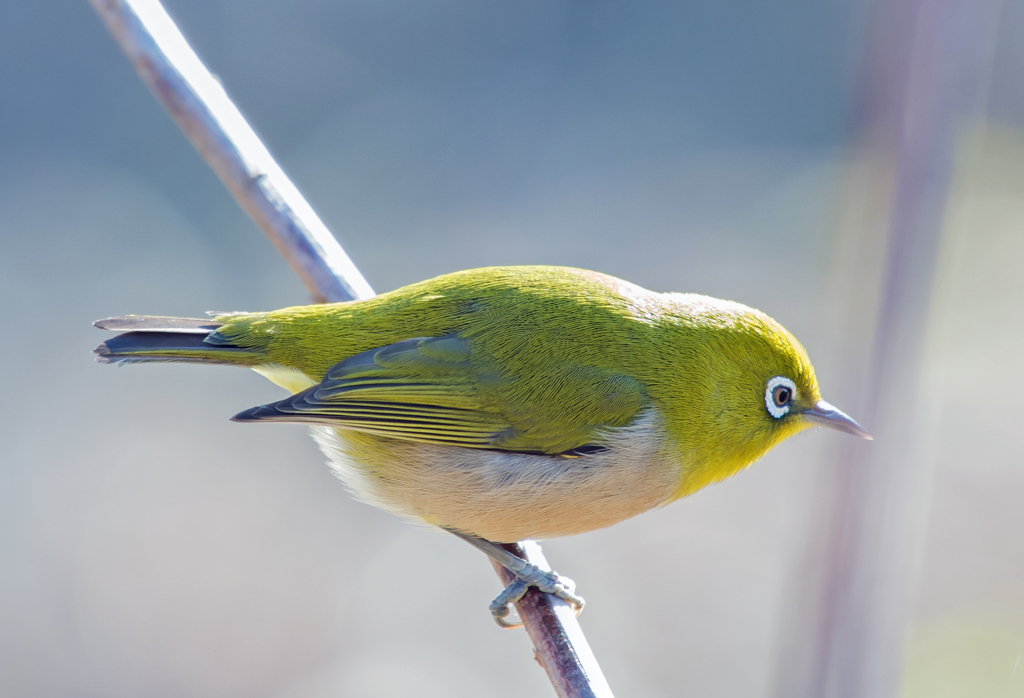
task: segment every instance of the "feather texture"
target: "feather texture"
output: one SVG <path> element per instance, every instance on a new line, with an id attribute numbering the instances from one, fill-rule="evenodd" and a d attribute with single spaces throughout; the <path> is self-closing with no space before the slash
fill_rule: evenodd
<path id="1" fill-rule="evenodd" d="M 408 440 L 478 448 L 552 454 L 575 453 L 579 449 L 599 443 L 603 429 L 628 423 L 649 404 L 640 385 L 627 377 L 591 367 L 561 367 L 564 372 L 576 376 L 574 409 L 591 417 L 588 423 L 578 419 L 570 426 L 563 420 L 537 428 L 512 416 L 515 406 L 499 402 L 484 389 L 488 374 L 501 370 L 484 356 L 475 356 L 471 342 L 452 333 L 441 337 L 409 339 L 352 356 L 329 368 L 321 383 L 287 399 L 241 412 L 234 421 L 279 421 L 328 425 Z"/>

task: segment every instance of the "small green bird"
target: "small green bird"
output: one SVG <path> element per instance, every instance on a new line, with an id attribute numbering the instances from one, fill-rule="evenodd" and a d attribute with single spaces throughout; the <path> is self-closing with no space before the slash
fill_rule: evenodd
<path id="1" fill-rule="evenodd" d="M 289 398 L 241 412 L 233 420 L 295 422 L 314 425 L 314 436 L 340 478 L 361 500 L 416 521 L 497 543 L 565 536 L 605 527 L 682 497 L 747 467 L 780 441 L 815 424 L 869 438 L 854 420 L 821 399 L 813 368 L 800 342 L 767 315 L 740 304 L 692 294 L 656 293 L 607 275 L 570 268 L 529 266 L 484 268 L 448 274 L 362 301 L 296 307 L 261 313 L 216 314 L 211 320 L 128 316 L 95 322 L 102 329 L 127 331 L 95 349 L 102 362 L 176 361 L 247 366 L 293 393 Z"/>

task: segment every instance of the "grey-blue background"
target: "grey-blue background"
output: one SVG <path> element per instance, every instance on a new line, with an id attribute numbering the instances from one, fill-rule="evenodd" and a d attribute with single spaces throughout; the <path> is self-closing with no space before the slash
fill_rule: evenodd
<path id="1" fill-rule="evenodd" d="M 251 696 L 544 695 L 549 689 L 522 632 L 499 632 L 485 611 L 498 586 L 488 563 L 459 541 L 425 532 L 352 500 L 331 477 L 301 426 L 234 426 L 228 416 L 279 396 L 278 390 L 249 372 L 185 366 L 102 367 L 88 353 L 104 336 L 88 325 L 96 318 L 125 313 L 196 315 L 206 310 L 267 309 L 308 302 L 305 291 L 159 108 L 85 2 L 50 1 L 0 6 L 0 378 L 0 694 L 14 696 Z M 639 3 L 169 0 L 167 5 L 189 39 L 378 292 L 474 265 L 560 263 L 604 271 L 657 290 L 695 291 L 747 302 L 783 321 L 809 348 L 827 398 L 844 405 L 842 367 L 834 365 L 831 278 L 843 260 L 837 232 L 850 185 L 848 146 L 867 12 L 861 1 Z M 679 503 L 611 529 L 545 545 L 555 567 L 576 578 L 590 605 L 581 621 L 614 689 L 621 695 L 769 696 L 776 691 L 821 480 L 839 435 L 812 433 L 784 444 L 749 472 Z M 1010 656 L 1024 635 L 1019 585 L 1024 582 L 1024 554 L 1013 534 L 991 552 L 976 544 L 1020 529 L 1022 481 L 1011 405 L 994 432 L 971 426 L 981 444 L 997 442 L 994 474 L 966 504 L 962 485 L 936 485 L 936 519 L 948 508 L 969 523 L 987 514 L 976 535 L 941 534 L 926 565 L 983 568 L 976 578 L 922 591 L 921 627 L 994 594 Z M 1020 124 L 1021 2 L 1007 2 L 993 60 L 990 111 L 1007 124 Z M 987 297 L 1020 298 L 1009 266 L 1005 285 Z M 1013 126 L 995 153 L 1023 152 Z M 997 236 L 986 250 L 1005 260 L 1007 240 Z M 955 394 L 953 407 L 987 396 Z M 994 273 L 982 260 L 978 278 Z"/>

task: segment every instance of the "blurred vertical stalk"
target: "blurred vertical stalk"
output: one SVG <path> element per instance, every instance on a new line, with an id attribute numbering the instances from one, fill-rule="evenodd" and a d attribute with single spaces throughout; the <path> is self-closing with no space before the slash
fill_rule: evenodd
<path id="1" fill-rule="evenodd" d="M 848 377 L 847 395 L 860 394 L 860 408 L 854 412 L 877 439 L 873 442 L 839 441 L 832 481 L 822 494 L 815 544 L 798 608 L 784 626 L 791 639 L 780 666 L 779 698 L 885 698 L 899 693 L 903 644 L 911 611 L 928 510 L 931 463 L 926 450 L 932 411 L 921 394 L 919 376 L 932 295 L 933 280 L 956 144 L 961 130 L 979 119 L 1000 0 L 880 0 L 871 5 L 862 61 L 861 85 L 854 116 L 855 168 L 850 180 L 854 187 L 847 215 L 865 229 L 842 231 L 840 271 L 850 296 L 829 309 L 841 314 L 839 364 Z"/>

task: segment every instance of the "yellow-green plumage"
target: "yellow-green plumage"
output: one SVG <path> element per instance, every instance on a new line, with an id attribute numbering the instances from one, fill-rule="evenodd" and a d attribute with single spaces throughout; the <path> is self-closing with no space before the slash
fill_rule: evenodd
<path id="1" fill-rule="evenodd" d="M 111 340 L 97 351 L 107 361 L 180 360 L 231 363 L 252 367 L 298 395 L 285 401 L 242 413 L 241 420 L 299 421 L 318 425 L 318 439 L 345 481 L 365 499 L 409 517 L 497 540 L 562 535 L 600 527 L 692 492 L 742 469 L 784 438 L 810 425 L 802 415 L 821 401 L 812 366 L 799 342 L 771 318 L 746 306 L 696 295 L 654 293 L 601 273 L 554 267 L 510 267 L 469 270 L 414 284 L 366 301 L 290 308 L 272 312 L 219 316 L 206 326 L 197 320 L 189 335 L 161 341 L 159 322 L 136 318 L 100 322 L 111 329 L 144 329 Z M 779 419 L 766 410 L 765 384 L 775 376 L 785 376 L 796 386 L 788 414 Z"/>

